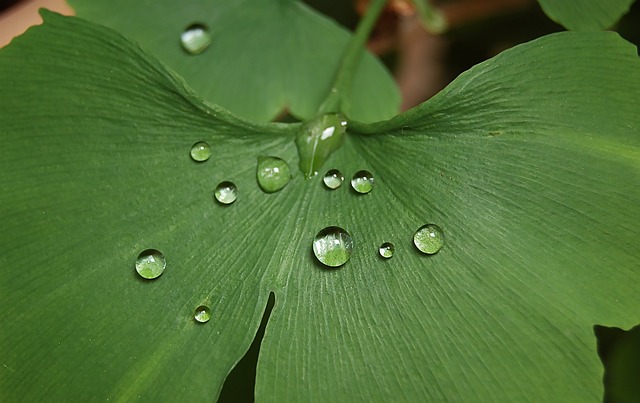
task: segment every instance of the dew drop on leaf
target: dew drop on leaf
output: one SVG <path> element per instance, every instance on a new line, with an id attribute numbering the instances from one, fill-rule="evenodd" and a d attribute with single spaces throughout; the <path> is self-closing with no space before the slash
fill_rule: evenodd
<path id="1" fill-rule="evenodd" d="M 217 201 L 222 204 L 230 204 L 234 202 L 237 198 L 237 188 L 235 184 L 231 182 L 227 181 L 222 181 L 224 182 L 219 183 L 214 191 L 214 195 Z"/>
<path id="2" fill-rule="evenodd" d="M 274 157 L 258 157 L 257 174 L 257 180 L 262 190 L 267 193 L 272 193 L 280 190 L 288 184 L 291 178 L 291 174 L 289 166 L 287 162 L 280 158 Z"/>
<path id="3" fill-rule="evenodd" d="M 340 148 L 344 140 L 347 127 L 347 120 L 340 114 L 326 114 L 318 117 L 302 126 L 301 130 L 296 138 L 296 145 L 298 149 L 300 159 L 299 166 L 306 179 L 313 177 L 318 174 L 318 171 L 324 164 L 333 152 Z"/>
<path id="4" fill-rule="evenodd" d="M 209 321 L 211 317 L 211 311 L 209 307 L 204 305 L 203 305 L 196 307 L 194 314 L 194 318 L 197 322 L 201 323 L 205 323 Z"/>
<path id="5" fill-rule="evenodd" d="M 394 254 L 395 248 L 393 244 L 388 242 L 384 242 L 379 248 L 379 252 L 380 256 L 386 259 L 387 259 L 391 258 Z"/>
<path id="6" fill-rule="evenodd" d="M 186 52 L 192 55 L 196 55 L 205 51 L 211 45 L 211 36 L 206 26 L 202 24 L 197 23 L 188 26 L 180 36 L 180 41 L 183 48 Z"/>
<path id="7" fill-rule="evenodd" d="M 353 241 L 349 233 L 340 227 L 332 226 L 320 230 L 315 237 L 313 243 L 313 252 L 316 257 L 323 265 L 331 267 L 338 267 L 344 265 L 350 258 L 353 248 Z"/>
<path id="8" fill-rule="evenodd" d="M 328 189 L 335 190 L 341 186 L 344 179 L 343 174 L 339 170 L 335 169 L 331 169 L 324 175 L 323 180 L 324 184 Z"/>
<path id="9" fill-rule="evenodd" d="M 444 232 L 438 225 L 432 224 L 426 224 L 418 229 L 414 235 L 414 244 L 420 252 L 427 254 L 435 254 L 442 248 L 444 241 Z"/>
<path id="10" fill-rule="evenodd" d="M 163 273 L 166 267 L 166 261 L 164 255 L 159 251 L 155 249 L 147 249 L 140 253 L 135 262 L 135 268 L 140 276 L 146 279 L 156 279 Z"/>
<path id="11" fill-rule="evenodd" d="M 201 162 L 208 160 L 211 156 L 211 152 L 209 144 L 203 141 L 199 141 L 192 146 L 190 153 L 191 157 L 194 161 Z"/>
<path id="12" fill-rule="evenodd" d="M 354 190 L 359 193 L 364 194 L 371 192 L 375 181 L 373 175 L 369 172 L 365 170 L 357 171 L 353 176 L 351 180 L 351 185 Z"/>

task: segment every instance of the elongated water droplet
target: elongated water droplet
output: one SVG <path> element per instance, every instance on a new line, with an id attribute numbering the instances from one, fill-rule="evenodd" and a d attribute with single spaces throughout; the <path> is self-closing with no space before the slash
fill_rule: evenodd
<path id="1" fill-rule="evenodd" d="M 291 178 L 291 174 L 289 166 L 283 159 L 275 157 L 258 157 L 257 174 L 257 179 L 260 186 L 265 193 L 272 193 L 278 191 L 285 187 L 289 182 Z"/>
<path id="2" fill-rule="evenodd" d="M 418 229 L 414 235 L 414 243 L 418 250 L 426 254 L 435 254 L 442 248 L 444 241 L 444 232 L 437 224 L 426 224 Z"/>
<path id="3" fill-rule="evenodd" d="M 211 45 L 211 36 L 206 26 L 202 24 L 196 23 L 187 27 L 180 37 L 180 41 L 182 46 L 185 51 L 192 55 L 196 55 L 205 51 Z"/>
<path id="4" fill-rule="evenodd" d="M 201 323 L 205 323 L 209 321 L 211 317 L 211 311 L 209 307 L 204 305 L 200 305 L 202 306 L 199 306 L 195 309 L 194 318 L 197 322 Z"/>
<path id="5" fill-rule="evenodd" d="M 379 248 L 379 252 L 380 256 L 386 259 L 387 259 L 391 258 L 394 254 L 395 248 L 393 244 L 388 242 L 384 242 Z"/>
<path id="6" fill-rule="evenodd" d="M 352 188 L 357 192 L 362 194 L 366 194 L 370 192 L 373 188 L 374 183 L 375 181 L 373 175 L 369 172 L 365 170 L 362 170 L 355 173 L 352 178 L 351 183 Z"/>
<path id="7" fill-rule="evenodd" d="M 215 197 L 217 201 L 223 204 L 231 204 L 236 200 L 237 196 L 237 188 L 235 184 L 228 181 L 224 181 L 218 184 L 214 192 Z"/>
<path id="8" fill-rule="evenodd" d="M 339 188 L 342 184 L 344 177 L 340 171 L 336 169 L 331 169 L 323 176 L 323 181 L 326 187 L 332 190 Z"/>
<path id="9" fill-rule="evenodd" d="M 332 113 L 320 116 L 302 126 L 301 130 L 296 138 L 296 143 L 300 158 L 299 166 L 306 179 L 308 179 L 316 175 L 330 155 L 342 145 L 347 128 L 347 122 L 344 116 L 339 114 Z"/>
<path id="10" fill-rule="evenodd" d="M 317 259 L 323 264 L 330 267 L 338 267 L 344 265 L 350 258 L 353 247 L 353 241 L 349 233 L 340 227 L 333 226 L 322 229 L 315 237 L 313 243 L 313 251 Z"/>
<path id="11" fill-rule="evenodd" d="M 166 261 L 164 255 L 159 251 L 155 249 L 147 249 L 140 253 L 135 262 L 135 268 L 140 276 L 146 279 L 156 279 L 163 273 L 166 267 Z"/>
<path id="12" fill-rule="evenodd" d="M 192 146 L 190 153 L 191 156 L 194 161 L 201 162 L 208 160 L 211 156 L 211 152 L 209 144 L 203 141 L 199 141 Z"/>

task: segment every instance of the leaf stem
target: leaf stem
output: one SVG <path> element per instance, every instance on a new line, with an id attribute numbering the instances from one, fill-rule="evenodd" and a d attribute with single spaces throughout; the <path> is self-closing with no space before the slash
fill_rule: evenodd
<path id="1" fill-rule="evenodd" d="M 358 24 L 353 37 L 347 48 L 340 65 L 329 93 L 319 108 L 318 115 L 329 113 L 342 112 L 342 105 L 353 79 L 357 65 L 360 60 L 364 50 L 366 42 L 381 12 L 386 4 L 387 0 L 372 0 L 365 14 Z"/>

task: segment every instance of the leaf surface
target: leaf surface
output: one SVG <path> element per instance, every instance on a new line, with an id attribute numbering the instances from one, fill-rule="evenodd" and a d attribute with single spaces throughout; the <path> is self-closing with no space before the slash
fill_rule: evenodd
<path id="1" fill-rule="evenodd" d="M 594 30 L 602 30 L 610 28 L 627 12 L 635 0 L 574 0 L 570 1 L 560 0 L 537 0 L 546 14 L 554 21 L 571 30 L 587 31 Z"/>
<path id="2" fill-rule="evenodd" d="M 330 90 L 335 73 L 350 36 L 348 32 L 298 1 L 282 0 L 257 1 L 243 0 L 199 0 L 186 3 L 167 0 L 148 2 L 121 0 L 114 1 L 74 0 L 70 2 L 80 16 L 107 25 L 135 40 L 184 77 L 189 85 L 202 97 L 226 108 L 238 115 L 254 121 L 267 121 L 273 119 L 286 108 L 300 120 L 314 117 L 320 105 Z M 376 121 L 390 118 L 398 112 L 400 103 L 399 91 L 392 78 L 382 65 L 367 53 L 359 65 L 351 92 L 352 102 L 344 112 L 352 118 L 361 121 Z M 212 40 L 210 47 L 201 54 L 193 56 L 184 51 L 180 44 L 180 34 L 194 22 L 208 27 Z"/>
<path id="3" fill-rule="evenodd" d="M 629 327 L 640 322 L 638 229 L 640 225 L 637 206 L 640 199 L 639 62 L 634 48 L 613 33 L 559 33 L 515 48 L 468 71 L 429 102 L 389 121 L 371 125 L 350 123 L 344 145 L 331 156 L 325 169 L 338 168 L 348 177 L 362 168 L 372 172 L 377 182 L 371 194 L 357 196 L 346 184 L 333 192 L 323 188 L 319 176 L 305 182 L 297 168 L 295 135 L 300 126 L 250 124 L 197 99 L 177 76 L 114 32 L 74 18 L 46 14 L 46 25 L 34 28 L 0 52 L 0 84 L 7 94 L 0 99 L 0 125 L 6 145 L 0 150 L 0 210 L 5 229 L 0 236 L 0 320 L 2 324 L 0 394 L 9 401 L 78 400 L 212 401 L 225 377 L 250 344 L 271 290 L 276 295 L 258 363 L 256 398 L 260 401 L 526 401 L 530 400 L 597 401 L 602 396 L 601 372 L 592 325 Z M 351 233 L 355 247 L 349 263 L 338 269 L 325 269 L 312 256 L 311 243 L 317 231 L 336 224 Z M 273 155 L 289 161 L 294 179 L 281 191 L 265 195 L 256 182 L 257 157 Z M 141 281 L 132 266 L 138 253 L 147 248 L 161 249 L 167 259 L 167 269 L 158 280 Z M 445 230 L 445 247 L 433 256 L 421 255 L 412 244 L 413 232 L 425 223 L 436 223 Z M 216 184 L 227 179 L 238 184 L 239 200 L 228 206 L 216 205 L 211 194 Z M 208 140 L 214 154 L 208 162 L 196 163 L 188 157 L 192 143 Z M 213 318 L 205 325 L 193 321 L 193 310 L 204 302 L 212 307 Z M 397 253 L 388 261 L 376 253 L 382 242 L 394 242 Z"/>

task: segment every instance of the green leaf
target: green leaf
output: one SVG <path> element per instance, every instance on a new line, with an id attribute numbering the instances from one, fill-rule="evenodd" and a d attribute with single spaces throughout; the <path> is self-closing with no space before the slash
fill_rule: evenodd
<path id="1" fill-rule="evenodd" d="M 58 401 L 125 400 L 210 401 L 218 392 L 227 373 L 251 343 L 267 301 L 269 287 L 260 280 L 267 266 L 255 264 L 266 252 L 245 242 L 258 242 L 261 237 L 236 238 L 253 226 L 267 226 L 270 218 L 249 201 L 263 197 L 255 182 L 256 151 L 293 158 L 293 126 L 248 124 L 219 108 L 202 104 L 172 72 L 113 31 L 81 20 L 46 13 L 44 26 L 33 28 L 0 52 L 0 82 L 4 93 L 0 100 L 0 126 L 3 138 L 0 167 L 2 234 L 0 238 L 0 320 L 2 324 L 0 394 L 5 401 Z M 167 268 L 157 280 L 141 280 L 133 266 L 138 253 L 149 248 L 159 249 L 167 259 Z M 214 203 L 213 188 L 222 180 L 233 180 L 239 186 L 239 201 L 226 208 Z M 190 146 L 201 139 L 211 144 L 213 156 L 204 164 L 190 160 Z M 213 317 L 207 324 L 199 324 L 192 319 L 196 306 L 210 305 Z"/>
<path id="2" fill-rule="evenodd" d="M 627 13 L 635 0 L 573 0 L 569 1 L 563 0 L 538 0 L 540 5 L 549 18 L 562 25 L 566 28 L 572 30 L 586 31 L 591 30 L 602 30 L 612 27 L 623 15 Z"/>
<path id="3" fill-rule="evenodd" d="M 0 208 L 4 225 L 0 240 L 0 319 L 2 323 L 0 395 L 8 401 L 144 400 L 209 401 L 216 397 L 225 376 L 249 346 L 271 290 L 276 295 L 257 366 L 257 401 L 597 401 L 601 396 L 601 369 L 591 328 L 595 324 L 629 327 L 640 322 L 639 268 L 640 118 L 637 113 L 640 88 L 640 63 L 633 47 L 612 33 L 559 33 L 515 48 L 470 70 L 427 103 L 388 122 L 371 125 L 350 123 L 344 143 L 325 164 L 350 176 L 363 168 L 373 173 L 376 181 L 371 194 L 357 195 L 345 184 L 334 192 L 324 188 L 319 177 L 306 181 L 296 169 L 291 182 L 278 193 L 264 194 L 256 182 L 257 157 L 276 156 L 297 164 L 295 139 L 302 126 L 252 125 L 197 100 L 175 75 L 110 30 L 77 19 L 46 14 L 44 26 L 33 28 L 0 52 L 0 125 L 5 141 L 0 153 Z M 339 269 L 326 269 L 313 258 L 311 244 L 316 233 L 333 224 L 349 231 L 355 248 L 349 261 Z M 147 248 L 161 249 L 167 259 L 167 269 L 157 280 L 141 281 L 132 266 L 138 253 Z M 445 231 L 445 247 L 432 257 L 420 254 L 412 244 L 413 232 L 427 222 L 437 224 Z M 238 184 L 239 199 L 228 207 L 213 202 L 212 189 L 226 179 Z M 189 148 L 199 139 L 211 144 L 212 158 L 200 164 L 189 159 Z M 212 308 L 212 319 L 204 325 L 193 321 L 193 310 L 205 302 Z M 387 261 L 376 254 L 382 242 L 395 243 L 395 255 Z"/>
<path id="4" fill-rule="evenodd" d="M 350 38 L 349 34 L 335 23 L 321 16 L 298 1 L 280 0 L 259 1 L 239 0 L 199 0 L 186 3 L 170 0 L 143 2 L 123 0 L 113 1 L 93 1 L 71 0 L 71 4 L 77 11 L 78 15 L 109 26 L 135 40 L 179 73 L 198 94 L 238 115 L 254 121 L 267 121 L 273 119 L 286 107 L 296 118 L 305 119 L 315 117 L 319 107 L 329 91 L 341 58 Z M 361 121 L 376 121 L 390 118 L 398 112 L 400 103 L 399 91 L 390 75 L 376 59 L 368 53 L 359 64 L 351 92 L 352 102 L 344 112 L 351 118 Z M 208 27 L 212 37 L 211 45 L 201 54 L 194 56 L 187 53 L 180 47 L 180 34 L 193 23 L 203 24 Z"/>

